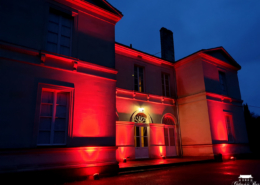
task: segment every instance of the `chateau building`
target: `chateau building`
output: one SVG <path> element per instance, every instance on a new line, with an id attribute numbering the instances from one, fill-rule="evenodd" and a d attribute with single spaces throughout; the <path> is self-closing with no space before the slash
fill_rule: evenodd
<path id="1" fill-rule="evenodd" d="M 163 27 L 160 31 L 162 54 L 160 58 L 115 42 L 115 25 L 124 15 L 105 0 L 23 0 L 1 1 L 0 22 L 2 26 L 0 32 L 0 83 L 2 88 L 0 92 L 0 149 L 0 173 L 35 170 L 58 169 L 82 169 L 85 176 L 97 173 L 117 173 L 119 161 L 145 158 L 179 157 L 184 156 L 213 156 L 220 153 L 225 157 L 236 154 L 249 153 L 248 142 L 237 73 L 242 68 L 223 47 L 201 50 L 175 62 L 173 38 L 172 32 Z"/>

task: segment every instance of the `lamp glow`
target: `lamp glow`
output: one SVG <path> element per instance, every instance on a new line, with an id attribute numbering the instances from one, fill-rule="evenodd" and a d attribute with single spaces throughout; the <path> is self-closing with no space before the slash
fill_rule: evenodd
<path id="1" fill-rule="evenodd" d="M 144 108 L 139 108 L 139 112 L 144 112 Z"/>
<path id="2" fill-rule="evenodd" d="M 235 157 L 233 156 L 230 157 L 231 160 L 235 160 Z"/>

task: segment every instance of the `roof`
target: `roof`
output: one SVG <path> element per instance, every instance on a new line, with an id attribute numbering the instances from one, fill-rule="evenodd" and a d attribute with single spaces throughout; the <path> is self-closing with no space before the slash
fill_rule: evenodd
<path id="1" fill-rule="evenodd" d="M 121 52 L 126 53 L 130 55 L 137 56 L 135 57 L 139 56 L 148 61 L 157 63 L 161 63 L 172 66 L 174 65 L 174 63 L 170 61 L 168 61 L 159 57 L 149 54 L 139 50 L 133 48 L 117 42 L 115 42 L 115 48 L 116 52 Z"/>
<path id="2" fill-rule="evenodd" d="M 196 54 L 203 53 L 220 60 L 225 62 L 239 69 L 241 69 L 241 67 L 233 58 L 221 45 L 220 47 L 218 47 L 207 49 L 202 49 L 187 56 L 183 58 L 178 60 L 177 62 L 176 60 L 176 63 L 183 60 L 184 59 Z"/>
<path id="3" fill-rule="evenodd" d="M 123 46 L 132 50 L 137 51 L 150 56 L 158 59 L 163 60 L 167 62 L 173 63 L 173 62 L 166 60 L 160 57 L 158 57 L 156 56 L 142 51 L 128 46 L 118 42 L 116 42 L 114 43 L 122 46 Z"/>
<path id="4" fill-rule="evenodd" d="M 197 54 L 206 54 L 206 56 L 214 57 L 215 58 L 224 62 L 220 62 L 221 65 L 233 66 L 235 70 L 236 69 L 241 69 L 241 67 L 231 56 L 222 46 L 214 48 L 206 49 L 202 49 L 185 57 L 181 59 L 180 59 L 174 63 L 161 58 L 144 52 L 133 48 L 117 42 L 115 42 L 115 45 L 120 45 L 133 51 L 141 53 L 145 55 L 149 56 L 150 60 L 153 58 L 161 61 L 165 61 L 163 63 L 170 65 L 174 64 L 173 65 L 177 64 L 187 58 L 193 56 Z"/>
<path id="5" fill-rule="evenodd" d="M 123 15 L 119 10 L 114 7 L 109 3 L 105 0 L 83 0 L 86 1 L 103 9 L 109 11 L 109 12 L 114 14 L 120 17 L 123 17 Z"/>

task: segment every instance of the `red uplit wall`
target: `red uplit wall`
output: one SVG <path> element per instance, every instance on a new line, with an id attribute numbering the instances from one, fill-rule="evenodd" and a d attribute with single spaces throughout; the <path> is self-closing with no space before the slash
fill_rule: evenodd
<path id="1" fill-rule="evenodd" d="M 151 132 L 150 143 L 152 145 L 164 145 L 164 125 L 162 124 L 150 124 L 150 134 Z"/>
<path id="2" fill-rule="evenodd" d="M 134 123 L 132 122 L 128 122 L 118 121 L 116 127 L 116 145 L 118 146 L 117 153 L 117 161 L 121 161 L 125 158 L 128 160 L 134 159 L 135 157 L 134 133 Z M 149 151 L 149 156 L 152 158 L 161 158 L 161 157 L 166 155 L 166 150 L 164 144 L 164 125 L 162 124 L 149 124 L 148 128 L 149 136 L 149 146 L 150 144 Z"/>
<path id="3" fill-rule="evenodd" d="M 35 108 L 40 105 L 36 102 L 38 93 L 37 91 L 39 83 L 64 87 L 74 88 L 74 97 L 70 105 L 73 113 L 68 117 L 73 120 L 68 125 L 68 133 L 67 146 L 115 146 L 115 102 L 116 81 L 115 80 L 77 72 L 65 70 L 59 70 L 48 66 L 49 64 L 47 60 L 45 65 L 29 65 L 17 62 L 13 64 L 9 61 L 2 61 L 3 69 L 8 69 L 8 73 L 5 73 L 5 76 L 8 81 L 2 81 L 2 86 L 15 92 L 26 95 L 13 98 L 6 96 L 6 103 L 11 106 L 6 106 L 5 112 L 13 112 L 11 107 L 16 107 L 19 112 L 15 117 L 7 116 L 10 123 L 3 131 L 3 135 L 8 141 L 12 142 L 12 146 L 7 142 L 0 142 L 1 147 L 7 148 L 11 146 L 19 148 L 25 148 L 31 146 L 36 146 L 38 131 L 37 122 L 34 121 L 35 115 L 39 115 Z M 9 133 L 13 133 L 17 137 L 14 137 Z M 34 133 L 32 138 L 29 133 Z M 20 117 L 23 117 L 22 122 L 21 121 Z M 3 119 L 8 120 L 4 116 Z M 17 125 L 17 121 L 21 123 Z M 14 127 L 18 129 L 13 130 Z"/>
<path id="4" fill-rule="evenodd" d="M 226 141 L 228 140 L 226 127 L 225 116 L 225 112 L 222 110 L 229 110 L 229 108 L 228 104 L 221 102 L 214 101 L 212 100 L 208 100 L 209 114 L 209 116 L 211 127 L 212 140 L 219 141 Z"/>
<path id="5" fill-rule="evenodd" d="M 150 124 L 150 156 L 153 158 L 160 158 L 161 156 L 165 156 L 166 154 L 164 136 L 164 125 L 162 124 Z"/>
<path id="6" fill-rule="evenodd" d="M 225 117 L 227 115 L 229 115 L 231 119 L 231 126 L 232 132 L 235 138 L 236 143 L 246 143 L 248 142 L 245 123 L 244 120 L 243 108 L 240 103 L 232 102 L 228 100 L 221 101 L 220 99 L 216 99 L 212 98 L 212 100 L 208 100 L 209 113 L 212 131 L 212 134 L 213 140 L 227 140 L 227 135 Z"/>
<path id="7" fill-rule="evenodd" d="M 116 135 L 115 116 L 116 105 L 115 94 L 116 90 L 115 49 L 115 24 L 123 16 L 110 6 L 111 11 L 104 10 L 105 6 L 100 7 L 91 3 L 79 0 L 56 0 L 54 5 L 45 0 L 35 1 L 26 0 L 22 1 L 9 1 L 0 5 L 4 7 L 0 14 L 8 17 L 5 21 L 5 26 L 1 31 L 0 37 L 1 63 L 0 73 L 3 78 L 0 83 L 4 91 L 1 91 L 1 104 L 5 109 L 0 113 L 1 120 L 6 126 L 0 128 L 0 149 L 13 149 L 5 151 L 11 155 L 0 154 L 0 173 L 4 169 L 19 170 L 40 168 L 46 165 L 51 168 L 89 167 L 112 165 L 118 168 L 115 153 L 116 153 L 115 140 Z M 68 112 L 64 107 L 64 113 L 68 121 L 60 126 L 64 131 L 66 139 L 57 149 L 47 134 L 44 148 L 37 146 L 40 123 L 41 94 L 40 85 L 50 86 L 50 90 L 62 90 L 69 88 Z M 60 16 L 70 17 L 72 24 L 71 40 L 69 47 L 71 51 L 65 56 L 59 51 L 50 54 L 46 46 L 48 21 L 52 9 Z M 15 33 L 19 29 L 19 34 Z"/>
<path id="8" fill-rule="evenodd" d="M 226 143 L 224 144 L 214 144 L 213 147 L 214 153 L 217 154 L 221 153 L 223 157 L 223 159 L 230 159 L 231 156 L 236 156 L 234 155 L 239 154 L 250 153 L 250 150 L 247 144 L 230 144 Z"/>
<path id="9" fill-rule="evenodd" d="M 115 128 L 114 124 L 115 120 L 115 113 L 111 110 L 115 110 L 115 82 L 111 81 L 102 79 L 92 78 L 84 82 L 79 79 L 78 84 L 77 82 L 78 87 L 75 91 L 74 115 L 73 130 L 73 137 L 115 137 Z"/>
<path id="10" fill-rule="evenodd" d="M 122 161 L 125 157 L 127 159 L 131 158 L 131 159 L 135 158 L 135 154 L 134 135 L 134 124 L 133 122 L 121 121 L 117 121 L 116 128 L 116 146 L 118 146 L 117 153 L 117 159 L 118 161 Z"/>
<path id="11" fill-rule="evenodd" d="M 134 123 L 132 122 L 121 122 L 122 123 L 121 125 L 119 121 L 118 123 L 117 121 L 116 130 L 116 144 L 117 146 L 130 145 L 134 146 Z"/>
<path id="12" fill-rule="evenodd" d="M 40 169 L 44 168 L 47 163 L 50 168 L 57 166 L 68 168 L 72 167 L 77 168 L 84 168 L 84 174 L 88 175 L 102 172 L 103 168 L 96 168 L 102 166 L 111 165 L 117 167 L 117 162 L 115 157 L 115 153 L 116 147 L 76 147 L 72 148 L 65 148 L 41 149 L 33 149 L 21 150 L 19 154 L 19 158 L 17 158 L 17 151 L 11 151 L 4 153 L 6 154 L 2 154 L 0 159 L 1 163 L 0 173 L 7 168 L 11 170 L 23 170 L 23 166 L 25 166 L 29 169 L 35 170 L 35 167 L 40 170 Z"/>
<path id="13" fill-rule="evenodd" d="M 156 63 L 152 62 L 152 60 L 145 60 L 144 58 L 136 57 L 139 55 L 137 54 L 134 56 L 130 56 L 126 53 L 121 53 L 118 49 L 116 44 L 116 54 L 115 58 L 116 62 L 116 70 L 118 70 L 117 79 L 117 87 L 120 88 L 124 89 L 133 90 L 134 86 L 134 66 L 137 65 L 143 67 L 145 70 L 145 76 L 144 80 L 145 80 L 144 92 L 146 93 L 158 95 L 162 96 L 161 79 L 161 74 L 162 72 L 170 75 L 170 81 L 171 83 L 170 90 L 173 98 L 175 95 L 175 91 L 174 86 L 175 80 L 173 71 L 173 67 L 169 65 L 163 65 Z"/>
<path id="14" fill-rule="evenodd" d="M 195 60 L 190 62 L 176 68 L 177 92 L 179 98 L 184 97 L 195 94 L 205 91 L 204 77 L 203 74 L 202 62 L 198 59 Z"/>

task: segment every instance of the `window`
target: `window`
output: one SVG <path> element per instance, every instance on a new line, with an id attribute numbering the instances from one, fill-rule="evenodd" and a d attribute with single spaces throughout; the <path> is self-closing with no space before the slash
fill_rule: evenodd
<path id="1" fill-rule="evenodd" d="M 165 146 L 175 146 L 175 139 L 174 135 L 175 137 L 174 125 L 174 121 L 172 117 L 168 116 L 164 116 L 163 119 L 162 123 L 165 124 L 166 128 L 165 126 L 164 130 Z"/>
<path id="2" fill-rule="evenodd" d="M 166 146 L 175 146 L 174 132 L 174 128 L 164 128 L 165 145 Z"/>
<path id="3" fill-rule="evenodd" d="M 225 95 L 227 95 L 227 87 L 225 73 L 221 71 L 219 71 L 219 79 L 221 87 L 221 93 Z"/>
<path id="4" fill-rule="evenodd" d="M 138 113 L 134 118 L 134 122 L 137 123 L 146 123 L 147 116 L 143 113 Z"/>
<path id="5" fill-rule="evenodd" d="M 234 137 L 232 131 L 232 122 L 231 124 L 232 116 L 231 115 L 227 115 L 225 116 L 226 122 L 226 127 L 227 131 L 228 141 L 229 143 L 233 143 L 234 141 Z"/>
<path id="6" fill-rule="evenodd" d="M 135 147 L 148 147 L 148 142 L 147 127 L 145 126 L 137 126 L 133 127 L 135 128 L 135 133 L 134 131 L 135 137 L 134 137 L 135 139 Z"/>
<path id="7" fill-rule="evenodd" d="M 148 147 L 148 138 L 147 127 L 145 126 L 135 126 L 134 129 L 135 129 L 134 131 L 135 147 Z M 135 117 L 134 119 L 135 123 L 146 123 L 147 116 L 143 113 L 138 113 Z"/>
<path id="8" fill-rule="evenodd" d="M 47 43 L 47 49 L 48 51 L 68 56 L 72 55 L 71 54 L 72 32 L 72 28 L 73 18 L 70 16 L 64 13 L 57 11 L 51 10 L 49 16 L 48 28 Z"/>
<path id="9" fill-rule="evenodd" d="M 168 74 L 163 73 L 161 74 L 162 78 L 162 90 L 163 96 L 170 97 L 170 86 L 169 79 L 170 79 Z"/>
<path id="10" fill-rule="evenodd" d="M 134 89 L 135 91 L 144 92 L 144 81 L 143 83 L 144 79 L 143 81 L 144 73 L 144 69 L 142 67 L 134 66 Z"/>
<path id="11" fill-rule="evenodd" d="M 41 92 L 41 98 L 40 111 L 39 122 L 38 145 L 65 145 L 66 143 L 68 123 L 69 118 L 70 92 L 63 91 L 59 90 L 47 89 L 43 88 Z"/>
<path id="12" fill-rule="evenodd" d="M 172 118 L 169 116 L 164 116 L 163 119 L 162 123 L 166 125 L 174 125 L 174 121 L 173 118 Z"/>

